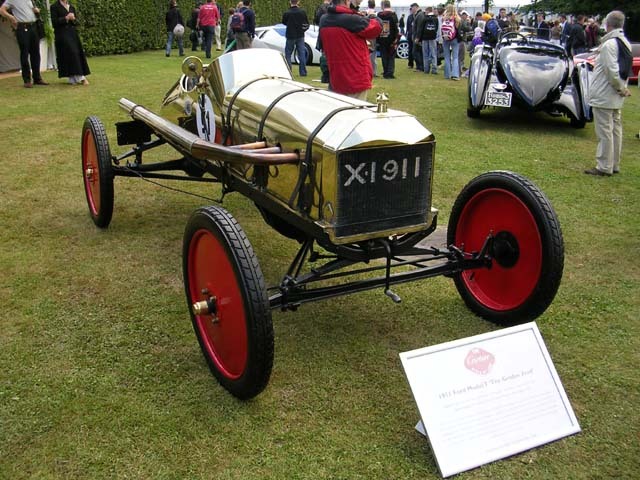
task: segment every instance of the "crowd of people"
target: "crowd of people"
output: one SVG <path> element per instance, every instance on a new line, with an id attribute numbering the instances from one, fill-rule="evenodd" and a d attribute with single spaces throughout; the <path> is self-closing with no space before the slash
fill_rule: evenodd
<path id="1" fill-rule="evenodd" d="M 473 18 L 464 10 L 459 12 L 454 4 L 423 9 L 416 3 L 412 4 L 407 18 L 397 16 L 388 0 L 381 0 L 379 10 L 374 0 L 369 0 L 366 9 L 361 10 L 362 0 L 324 0 L 315 13 L 313 22 L 319 26 L 318 49 L 322 52 L 321 69 L 330 89 L 338 93 L 365 100 L 377 73 L 377 57 L 380 52 L 383 79 L 395 79 L 396 50 L 401 34 L 405 35 L 409 44 L 408 67 L 427 74 L 438 75 L 440 51 L 444 61 L 443 78 L 457 81 L 465 72 L 465 52 L 471 53 L 481 43 L 497 41 L 499 32 L 520 31 L 525 22 L 513 13 L 501 8 L 497 16 L 479 12 Z M 622 30 L 625 18 L 623 12 L 613 11 L 604 19 L 604 31 L 597 19 L 579 15 L 571 20 L 562 14 L 548 21 L 541 12 L 528 25 L 538 37 L 563 46 L 570 57 L 596 47 L 598 55 L 590 87 L 590 100 L 598 143 L 595 168 L 584 170 L 587 174 L 604 177 L 618 173 L 622 139 L 621 111 L 625 97 L 629 96 L 626 72 L 631 66 L 631 47 Z M 75 7 L 66 0 L 56 0 L 50 7 L 58 66 L 58 76 L 68 78 L 71 84 L 88 85 L 89 68 L 76 27 L 77 23 Z M 31 0 L 5 0 L 0 3 L 0 14 L 8 19 L 15 30 L 19 48 L 24 87 L 47 86 L 40 73 L 39 33 L 35 27 L 40 11 Z M 196 3 L 187 24 L 191 31 L 192 51 L 203 47 L 206 58 L 210 58 L 214 40 L 218 51 L 222 49 L 223 8 L 215 0 Z M 290 0 L 290 8 L 283 12 L 282 23 L 286 25 L 285 59 L 291 69 L 293 51 L 298 51 L 299 76 L 306 76 L 307 52 L 304 43 L 304 33 L 309 27 L 308 16 L 297 0 Z M 226 26 L 226 48 L 250 49 L 255 33 L 256 18 L 250 0 L 244 0 L 228 11 Z M 169 0 L 165 21 L 167 30 L 166 56 L 170 56 L 173 40 L 177 41 L 180 56 L 184 55 L 183 37 L 185 25 L 176 0 Z"/>
<path id="2" fill-rule="evenodd" d="M 255 13 L 251 7 L 251 0 L 244 0 L 238 3 L 235 8 L 231 8 L 227 11 L 228 16 L 225 24 L 224 18 L 225 14 L 223 7 L 215 0 L 197 1 L 192 11 L 186 26 L 192 30 L 189 37 L 192 47 L 191 51 L 196 51 L 201 47 L 207 59 L 212 57 L 211 51 L 215 40 L 217 52 L 222 50 L 223 31 L 221 27 L 225 26 L 225 48 L 245 49 L 251 47 L 252 40 L 255 36 Z M 172 4 L 167 15 L 167 32 L 168 36 L 167 51 L 170 52 L 170 44 L 173 39 L 171 33 L 175 27 L 169 18 Z M 179 42 L 180 55 L 184 55 Z"/>

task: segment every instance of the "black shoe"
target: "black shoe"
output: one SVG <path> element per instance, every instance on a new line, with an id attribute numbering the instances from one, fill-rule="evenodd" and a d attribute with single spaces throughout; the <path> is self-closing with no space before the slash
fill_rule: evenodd
<path id="1" fill-rule="evenodd" d="M 45 86 L 49 85 L 49 83 L 41 79 L 37 80 L 35 80 L 34 83 L 36 85 L 40 85 Z"/>
<path id="2" fill-rule="evenodd" d="M 591 168 L 591 169 L 584 170 L 584 173 L 590 175 L 605 177 L 610 177 L 612 174 L 605 172 L 598 170 L 600 169 L 595 168 Z"/>
<path id="3" fill-rule="evenodd" d="M 166 57 L 170 57 L 170 54 L 165 54 Z"/>

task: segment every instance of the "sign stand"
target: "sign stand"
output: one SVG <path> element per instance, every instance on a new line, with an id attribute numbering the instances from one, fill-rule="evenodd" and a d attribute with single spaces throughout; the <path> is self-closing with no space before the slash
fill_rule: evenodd
<path id="1" fill-rule="evenodd" d="M 422 420 L 415 427 L 427 436 L 442 476 L 447 477 L 579 432 L 579 425 L 536 324 L 534 322 L 399 354 Z"/>

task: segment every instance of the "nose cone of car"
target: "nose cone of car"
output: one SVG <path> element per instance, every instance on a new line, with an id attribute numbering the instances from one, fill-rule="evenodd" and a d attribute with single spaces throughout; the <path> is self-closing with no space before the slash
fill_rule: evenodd
<path id="1" fill-rule="evenodd" d="M 499 55 L 499 59 L 507 79 L 522 101 L 532 108 L 543 102 L 554 92 L 559 93 L 558 89 L 566 80 L 567 60 L 561 56 L 529 49 L 516 47 L 514 48 L 501 48 Z"/>

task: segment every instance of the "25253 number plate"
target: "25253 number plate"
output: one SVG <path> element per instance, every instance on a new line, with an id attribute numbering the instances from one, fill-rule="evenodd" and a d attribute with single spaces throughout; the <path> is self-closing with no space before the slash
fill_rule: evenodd
<path id="1" fill-rule="evenodd" d="M 512 93 L 508 92 L 493 92 L 489 91 L 486 95 L 485 102 L 485 106 L 505 107 L 507 108 L 511 106 Z"/>

